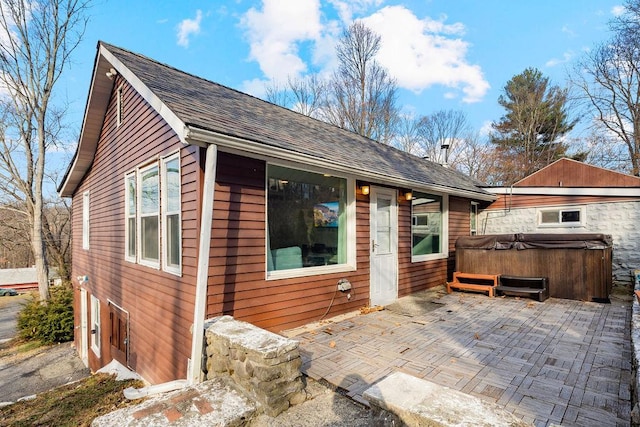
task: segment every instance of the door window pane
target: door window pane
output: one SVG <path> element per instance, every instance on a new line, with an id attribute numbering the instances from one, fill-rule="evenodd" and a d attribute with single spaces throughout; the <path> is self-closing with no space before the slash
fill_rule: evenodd
<path id="1" fill-rule="evenodd" d="M 387 254 L 391 252 L 391 200 L 379 196 L 377 199 L 376 216 L 377 219 L 376 224 L 376 252 L 379 254 Z"/>

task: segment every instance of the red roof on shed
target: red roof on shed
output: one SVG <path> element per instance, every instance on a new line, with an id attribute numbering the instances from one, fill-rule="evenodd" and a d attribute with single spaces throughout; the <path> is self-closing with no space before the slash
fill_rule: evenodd
<path id="1" fill-rule="evenodd" d="M 625 174 L 587 164 L 566 158 L 563 158 L 553 163 L 526 177 L 514 184 L 515 187 L 587 187 L 591 188 L 612 187 L 640 187 L 640 177 Z"/>

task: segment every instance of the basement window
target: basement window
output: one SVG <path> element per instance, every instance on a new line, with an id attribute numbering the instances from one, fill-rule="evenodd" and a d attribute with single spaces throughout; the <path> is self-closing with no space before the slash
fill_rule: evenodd
<path id="1" fill-rule="evenodd" d="M 580 227 L 584 226 L 584 207 L 550 208 L 538 209 L 538 227 Z"/>

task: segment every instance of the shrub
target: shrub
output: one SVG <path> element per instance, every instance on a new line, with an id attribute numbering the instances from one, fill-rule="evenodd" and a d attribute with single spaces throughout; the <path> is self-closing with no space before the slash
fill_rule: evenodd
<path id="1" fill-rule="evenodd" d="M 38 340 L 46 344 L 64 342 L 73 340 L 74 328 L 73 299 L 73 290 L 71 286 L 67 285 L 61 285 L 50 288 L 50 300 L 43 303 L 37 297 L 28 302 L 18 316 L 17 324 L 20 337 L 26 340 Z"/>

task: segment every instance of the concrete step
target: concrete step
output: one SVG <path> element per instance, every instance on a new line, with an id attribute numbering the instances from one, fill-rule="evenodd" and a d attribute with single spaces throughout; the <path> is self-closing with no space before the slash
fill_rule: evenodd
<path id="1" fill-rule="evenodd" d="M 151 426 L 155 427 L 170 426 L 174 427 L 187 426 L 227 426 L 231 427 L 244 426 L 255 414 L 257 409 L 256 405 L 234 389 L 224 379 L 215 379 L 169 393 L 163 393 L 149 398 L 138 405 L 120 409 L 95 419 L 92 423 L 92 427 L 131 426 Z"/>
<path id="2" fill-rule="evenodd" d="M 364 392 L 363 397 L 369 401 L 372 410 L 373 426 L 392 426 L 405 425 L 411 427 L 416 426 L 470 426 L 517 427 L 532 426 L 508 412 L 474 397 L 401 372 L 395 372 L 369 388 Z"/>

